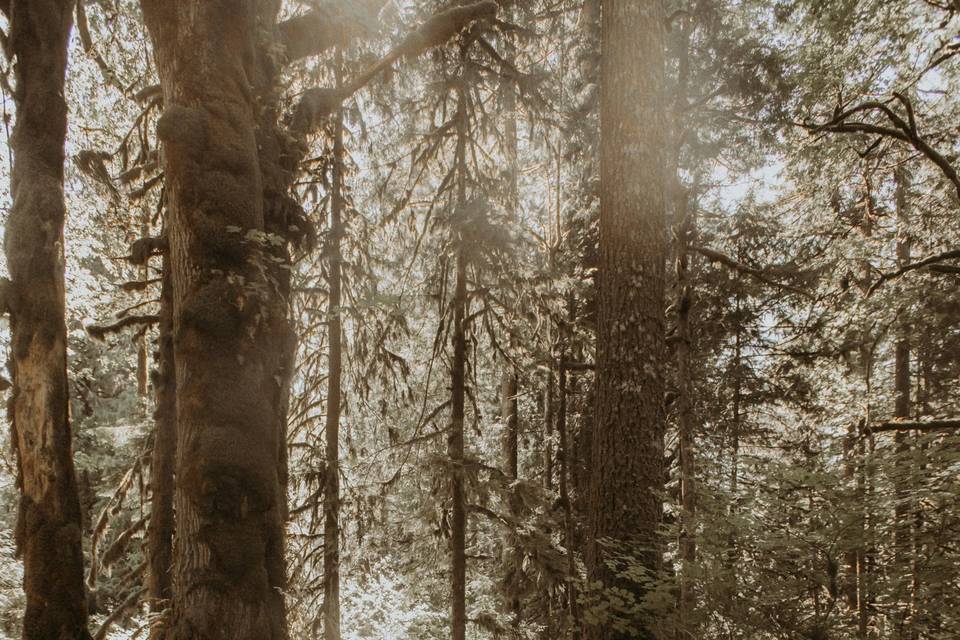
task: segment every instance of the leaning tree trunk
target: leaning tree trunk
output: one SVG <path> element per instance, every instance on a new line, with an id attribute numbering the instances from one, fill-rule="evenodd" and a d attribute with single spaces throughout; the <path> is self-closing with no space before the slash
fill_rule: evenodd
<path id="1" fill-rule="evenodd" d="M 269 151 L 260 118 L 271 113 L 267 88 L 274 78 L 273 62 L 259 38 L 275 36 L 276 6 L 272 3 L 142 0 L 144 16 L 152 37 L 166 108 L 157 128 L 162 142 L 169 218 L 168 232 L 173 298 L 173 322 L 177 404 L 176 515 L 173 611 L 168 639 L 285 639 L 283 523 L 284 510 L 282 416 L 288 329 L 282 283 L 276 280 L 266 188 L 274 185 L 264 160 Z"/>
<path id="2" fill-rule="evenodd" d="M 660 541 L 657 534 L 662 508 L 660 493 L 663 487 L 663 441 L 665 426 L 663 365 L 665 350 L 664 304 L 665 244 L 663 50 L 664 11 L 660 0 L 605 0 L 602 5 L 601 155 L 601 193 L 596 398 L 596 411 L 592 443 L 592 472 L 589 508 L 589 536 L 586 557 L 590 580 L 602 584 L 601 599 L 614 589 L 637 602 L 645 596 L 645 587 L 611 569 L 610 562 L 616 559 L 638 562 L 651 574 L 657 575 L 661 564 Z M 632 629 L 620 630 L 610 622 L 589 628 L 589 639 L 611 640 L 652 637 L 652 625 L 628 603 L 610 612 Z"/>
<path id="3" fill-rule="evenodd" d="M 64 95 L 67 54 L 74 4 L 73 0 L 14 0 L 3 5 L 11 26 L 5 48 L 15 63 L 16 124 L 11 141 L 14 158 L 11 179 L 13 203 L 6 226 L 5 247 L 10 276 L 5 293 L 5 305 L 10 314 L 12 331 L 10 365 L 14 387 L 9 407 L 18 466 L 20 504 L 17 527 L 17 546 L 23 558 L 26 605 L 23 622 L 23 637 L 32 640 L 60 640 L 88 638 L 81 535 L 81 510 L 73 463 L 67 374 L 63 234 L 65 211 L 63 190 L 67 109 Z"/>

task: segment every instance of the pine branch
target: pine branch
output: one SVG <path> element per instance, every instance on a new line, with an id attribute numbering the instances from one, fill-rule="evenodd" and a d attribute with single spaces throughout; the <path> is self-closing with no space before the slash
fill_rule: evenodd
<path id="1" fill-rule="evenodd" d="M 752 267 L 714 250 L 700 246 L 695 246 L 690 249 L 697 252 L 709 260 L 720 263 L 727 267 L 739 272 L 749 275 L 761 282 L 770 286 L 786 290 L 808 298 L 814 298 L 810 292 L 791 285 L 779 282 L 769 277 L 765 271 Z"/>
<path id="2" fill-rule="evenodd" d="M 948 260 L 960 259 L 960 250 L 951 250 L 905 265 L 896 271 L 883 274 L 869 289 L 867 295 L 868 297 L 874 293 L 879 287 L 890 281 L 898 278 L 910 272 L 929 267 Z M 960 272 L 960 268 L 953 270 L 944 270 L 940 272 L 955 273 Z"/>

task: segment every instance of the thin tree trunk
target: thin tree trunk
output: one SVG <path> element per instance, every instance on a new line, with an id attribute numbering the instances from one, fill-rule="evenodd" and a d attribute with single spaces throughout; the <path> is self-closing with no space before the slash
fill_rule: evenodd
<path id="1" fill-rule="evenodd" d="M 339 540 L 340 536 L 339 437 L 342 385 L 342 318 L 341 314 L 342 260 L 341 239 L 344 231 L 343 220 L 344 201 L 343 197 L 344 175 L 343 110 L 339 108 L 333 120 L 334 135 L 330 227 L 328 251 L 328 339 L 329 343 L 327 403 L 325 433 L 326 437 L 326 471 L 324 493 L 324 640 L 340 640 L 340 605 Z M 342 52 L 337 52 L 337 76 L 339 85 L 342 68 Z"/>
<path id="2" fill-rule="evenodd" d="M 680 618 L 682 631 L 690 637 L 696 637 L 696 631 L 689 621 L 693 617 L 695 605 L 694 582 L 690 574 L 696 561 L 696 422 L 694 407 L 691 354 L 693 346 L 693 338 L 691 324 L 691 311 L 694 304 L 694 290 L 690 272 L 690 248 L 696 232 L 695 212 L 687 211 L 687 191 L 681 188 L 678 197 L 682 223 L 678 233 L 677 266 L 677 283 L 678 291 L 676 327 L 677 334 L 676 359 L 678 383 L 677 412 L 679 433 L 681 525 L 679 547 L 681 563 L 680 598 Z"/>
<path id="3" fill-rule="evenodd" d="M 274 267 L 271 252 L 258 241 L 276 214 L 264 207 L 266 179 L 260 150 L 266 143 L 258 116 L 268 110 L 255 96 L 267 96 L 273 68 L 260 53 L 268 48 L 261 39 L 276 22 L 275 6 L 220 2 L 142 0 L 143 13 L 153 41 L 164 97 L 165 110 L 157 130 L 164 147 L 165 182 L 169 212 L 168 234 L 172 282 L 177 409 L 175 585 L 172 624 L 167 637 L 173 640 L 204 638 L 273 640 L 286 638 L 283 520 L 285 506 L 282 421 L 287 329 L 286 308 L 280 285 L 267 276 Z"/>
<path id="4" fill-rule="evenodd" d="M 23 639 L 36 640 L 88 638 L 86 593 L 83 580 L 82 523 L 79 497 L 73 462 L 67 370 L 63 238 L 65 211 L 63 189 L 67 108 L 64 95 L 67 55 L 74 5 L 73 0 L 15 0 L 3 6 L 10 24 L 5 49 L 15 62 L 16 123 L 10 143 L 14 158 L 11 177 L 13 204 L 6 226 L 5 248 L 11 282 L 4 284 L 4 305 L 10 314 L 11 332 L 10 368 L 14 387 L 9 407 L 17 465 L 20 502 L 16 533 L 18 549 L 23 559 L 26 600 L 23 622 Z"/>
<path id="5" fill-rule="evenodd" d="M 515 366 L 508 361 L 505 366 L 501 383 L 501 416 L 506 429 L 504 444 L 505 473 L 508 479 L 514 482 L 519 479 L 519 377 Z M 505 113 L 505 151 L 509 170 L 508 185 L 508 199 L 514 225 L 518 224 L 518 166 L 517 101 L 514 87 L 506 80 L 503 84 L 503 109 Z M 522 620 L 521 599 L 520 594 L 522 578 L 522 552 L 515 532 L 509 532 L 507 543 L 513 558 L 510 563 L 509 605 L 513 628 L 519 628 Z M 515 489 L 510 488 L 508 498 L 510 513 L 514 519 L 520 518 L 520 506 Z M 516 55 L 514 42 L 507 39 L 508 60 L 512 63 Z M 511 335 L 510 342 L 512 351 L 517 345 L 516 339 Z M 502 71 L 505 77 L 510 77 L 510 70 L 506 68 Z"/>
<path id="6" fill-rule="evenodd" d="M 465 552 L 466 534 L 466 513 L 464 479 L 464 431 L 465 409 L 466 347 L 467 285 L 466 241 L 462 229 L 456 231 L 456 247 L 455 290 L 453 300 L 453 359 L 451 373 L 451 430 L 448 440 L 448 455 L 451 467 L 451 605 L 452 609 L 451 630 L 453 640 L 466 640 L 466 556 Z M 461 87 L 458 92 L 457 111 L 457 144 L 456 155 L 458 187 L 456 205 L 460 208 L 466 205 L 466 180 L 467 110 L 465 88 Z"/>
<path id="7" fill-rule="evenodd" d="M 576 558 L 575 549 L 574 523 L 569 484 L 569 473 L 572 455 L 567 424 L 567 372 L 564 361 L 566 353 L 565 348 L 561 353 L 558 371 L 558 401 L 557 428 L 559 436 L 559 446 L 558 459 L 560 464 L 559 477 L 559 490 L 564 520 L 564 546 L 566 550 L 567 569 L 566 602 L 571 624 L 571 637 L 575 640 L 579 640 L 581 627 L 578 602 Z"/>
<path id="8" fill-rule="evenodd" d="M 159 343 L 159 359 L 154 378 L 154 386 L 156 395 L 155 424 L 155 435 L 150 474 L 151 499 L 151 514 L 147 532 L 147 593 L 152 611 L 157 612 L 167 607 L 173 595 L 172 582 L 173 537 L 175 529 L 173 505 L 174 497 L 174 472 L 176 456 L 176 386 L 173 337 L 172 280 L 168 253 L 163 256 L 163 271 L 160 302 Z M 150 634 L 152 638 L 161 638 L 159 630 Z"/>
<path id="9" fill-rule="evenodd" d="M 914 606 L 912 583 L 908 576 L 912 562 L 913 512 L 911 497 L 912 464 L 909 460 L 912 437 L 909 431 L 896 431 L 894 438 L 897 463 L 895 521 L 895 548 L 896 568 L 894 578 L 902 610 L 899 622 L 899 638 L 910 638 Z M 895 398 L 894 417 L 898 419 L 909 419 L 911 415 L 911 344 L 909 326 L 905 320 L 899 319 L 895 349 L 894 394 Z M 909 219 L 907 193 L 909 187 L 908 178 L 904 170 L 900 169 L 895 174 L 896 187 L 895 200 L 897 210 L 898 236 L 896 249 L 898 266 L 902 267 L 911 262 L 911 242 L 909 236 Z"/>
<path id="10" fill-rule="evenodd" d="M 634 558 L 654 577 L 661 571 L 661 541 L 658 534 L 662 511 L 660 493 L 663 487 L 663 440 L 665 428 L 663 361 L 665 353 L 664 286 L 666 252 L 664 178 L 664 10 L 660 0 L 605 0 L 602 5 L 601 156 L 601 211 L 600 216 L 598 326 L 596 366 L 596 411 L 593 431 L 588 543 L 586 557 L 590 580 L 599 582 L 604 590 L 619 589 L 638 602 L 644 598 L 645 587 L 614 572 L 607 563 L 613 558 Z M 589 628 L 589 637 L 595 640 L 653 638 L 652 624 L 627 603 L 625 608 L 609 612 L 630 626 L 629 632 L 608 623 Z"/>

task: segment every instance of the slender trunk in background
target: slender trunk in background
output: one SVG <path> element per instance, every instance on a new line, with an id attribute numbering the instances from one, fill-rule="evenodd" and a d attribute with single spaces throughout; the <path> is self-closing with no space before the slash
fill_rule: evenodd
<path id="1" fill-rule="evenodd" d="M 275 38 L 277 8 L 272 3 L 168 2 L 161 0 L 142 0 L 143 14 L 152 39 L 164 96 L 164 113 L 157 125 L 163 146 L 173 304 L 174 355 L 176 378 L 177 430 L 173 614 L 166 638 L 177 640 L 208 638 L 239 640 L 274 640 L 286 638 L 285 601 L 283 446 L 282 424 L 287 326 L 284 294 L 270 274 L 275 266 L 269 243 L 259 240 L 276 226 L 277 212 L 265 206 L 266 187 L 273 187 L 268 157 L 271 130 L 261 126 L 261 113 L 271 114 L 269 98 L 275 69 L 263 38 Z"/>
<path id="2" fill-rule="evenodd" d="M 176 456 L 176 385 L 173 337 L 172 281 L 169 257 L 166 253 L 163 258 L 159 329 L 159 359 L 157 369 L 154 374 L 154 385 L 156 397 L 155 422 L 155 434 L 150 473 L 151 501 L 151 513 L 147 533 L 147 594 L 152 612 L 157 612 L 167 607 L 172 597 L 173 538 L 175 527 L 173 506 L 174 498 L 174 472 Z M 160 638 L 162 631 L 158 628 L 150 633 L 152 638 Z"/>
<path id="3" fill-rule="evenodd" d="M 867 460 L 867 445 L 872 456 L 874 449 L 874 437 L 865 427 L 872 424 L 872 379 L 874 360 L 874 345 L 872 336 L 868 334 L 861 344 L 861 360 L 863 364 L 864 391 L 865 399 L 862 424 L 858 438 L 857 453 L 858 460 L 856 496 L 860 505 L 863 525 L 863 544 L 857 551 L 857 584 L 858 638 L 863 639 L 867 638 L 870 619 L 870 610 L 872 602 L 872 589 L 871 578 L 874 554 L 873 538 L 874 534 L 873 513 L 870 507 L 874 502 L 873 479 Z"/>
<path id="4" fill-rule="evenodd" d="M 598 324 L 596 367 L 596 411 L 593 431 L 588 543 L 586 557 L 590 580 L 599 582 L 604 590 L 620 589 L 639 602 L 646 596 L 644 587 L 612 570 L 608 562 L 617 557 L 637 560 L 654 578 L 660 573 L 662 563 L 658 530 L 662 516 L 663 458 L 665 424 L 663 363 L 665 354 L 664 294 L 666 247 L 664 179 L 664 10 L 661 0 L 605 0 L 602 5 L 601 151 L 601 210 L 600 214 Z M 619 631 L 610 623 L 588 629 L 592 640 L 621 640 L 653 637 L 652 623 L 627 602 L 622 610 L 609 612 L 627 623 L 633 630 Z"/>
<path id="5" fill-rule="evenodd" d="M 65 319 L 64 236 L 65 205 L 63 192 L 67 106 L 65 100 L 65 76 L 74 2 L 70 0 L 15 0 L 3 6 L 10 24 L 5 50 L 14 61 L 16 122 L 10 144 L 14 158 L 11 176 L 13 203 L 6 226 L 5 247 L 11 282 L 5 283 L 4 305 L 10 314 L 11 334 L 10 360 L 13 388 L 8 410 L 12 423 L 12 437 L 17 459 L 17 483 L 21 495 L 16 534 L 18 550 L 23 559 L 26 600 L 22 637 L 28 640 L 88 639 L 86 594 L 83 579 L 82 525 L 80 503 L 73 462 L 67 370 L 67 336 Z"/>
<path id="6" fill-rule="evenodd" d="M 146 336 L 146 330 L 144 329 L 137 338 L 137 372 L 138 394 L 139 398 L 146 398 L 148 391 L 148 342 Z M 148 238 L 150 234 L 150 216 L 149 209 L 144 205 L 141 215 L 141 221 L 140 238 Z M 145 282 L 149 277 L 149 261 L 145 261 L 139 268 L 139 277 L 140 281 Z"/>
<path id="7" fill-rule="evenodd" d="M 504 444 L 505 473 L 508 479 L 514 482 L 519 479 L 519 380 L 517 368 L 507 360 L 501 382 L 501 417 L 506 429 Z M 512 82 L 505 81 L 502 86 L 503 96 L 505 151 L 508 167 L 508 198 L 514 227 L 519 221 L 517 109 L 517 98 Z M 512 558 L 509 571 L 508 602 L 514 629 L 520 626 L 522 618 L 520 591 L 522 587 L 522 552 L 515 532 L 511 531 L 507 537 L 507 543 Z M 515 489 L 511 488 L 508 493 L 510 514 L 515 519 L 519 519 L 521 510 Z M 513 40 L 507 39 L 508 59 L 512 64 L 516 56 Z M 510 336 L 511 357 L 517 346 L 517 338 Z M 506 67 L 503 71 L 505 77 L 509 77 L 510 69 Z"/>
<path id="8" fill-rule="evenodd" d="M 910 459 L 912 437 L 910 432 L 899 430 L 895 432 L 896 471 L 895 542 L 895 584 L 901 609 L 898 622 L 898 638 L 912 638 L 911 628 L 915 603 L 911 578 L 913 524 L 912 487 L 913 471 Z M 909 419 L 911 415 L 911 345 L 909 325 L 905 319 L 901 318 L 897 322 L 894 371 L 894 394 L 895 398 L 894 417 L 898 419 Z M 903 168 L 896 170 L 895 179 L 896 185 L 895 200 L 898 226 L 896 251 L 899 269 L 911 261 L 911 243 L 909 235 L 909 222 L 908 201 L 909 179 Z M 900 308 L 900 314 L 906 313 L 906 309 Z"/>
<path id="9" fill-rule="evenodd" d="M 542 480 L 543 488 L 549 492 L 553 490 L 553 461 L 554 457 L 553 446 L 553 437 L 555 416 L 554 411 L 555 400 L 554 395 L 556 380 L 552 355 L 552 320 L 547 319 L 546 340 L 550 354 L 548 357 L 547 370 L 544 377 L 543 406 L 543 473 Z"/>
<path id="10" fill-rule="evenodd" d="M 466 556 L 465 552 L 466 532 L 466 512 L 464 478 L 464 441 L 466 354 L 467 279 L 466 249 L 463 228 L 455 232 L 456 253 L 455 288 L 453 300 L 453 359 L 451 373 L 451 430 L 448 440 L 448 454 L 451 471 L 451 496 L 452 500 L 451 535 L 451 632 L 453 640 L 466 640 Z M 466 88 L 461 86 L 458 90 L 457 107 L 457 146 L 456 150 L 457 176 L 457 192 L 456 205 L 459 209 L 466 205 L 466 187 L 467 105 Z"/>
<path id="11" fill-rule="evenodd" d="M 688 210 L 686 190 L 681 188 L 678 197 L 678 212 L 682 214 L 678 235 L 676 263 L 678 296 L 676 307 L 676 360 L 678 384 L 677 415 L 679 436 L 681 524 L 679 540 L 679 550 L 681 562 L 680 599 L 680 618 L 681 630 L 687 637 L 696 638 L 698 634 L 691 622 L 696 604 L 693 579 L 691 575 L 696 559 L 696 419 L 694 410 L 692 352 L 694 339 L 691 324 L 691 313 L 695 300 L 694 287 L 690 272 L 691 248 L 696 232 L 695 212 Z"/>
<path id="12" fill-rule="evenodd" d="M 325 433 L 326 441 L 326 467 L 324 491 L 324 640 L 340 640 L 340 555 L 339 550 L 340 528 L 339 439 L 342 393 L 342 319 L 341 315 L 342 261 L 341 239 L 343 235 L 344 175 L 343 109 L 338 109 L 333 120 L 334 134 L 329 243 L 327 247 L 328 263 L 328 377 Z M 336 75 L 339 87 L 342 70 L 342 53 L 338 50 Z"/>
<path id="13" fill-rule="evenodd" d="M 577 586 L 578 574 L 576 566 L 574 523 L 569 486 L 570 482 L 569 475 L 572 455 L 567 423 L 567 386 L 568 378 L 565 363 L 566 349 L 561 349 L 558 371 L 558 401 L 557 428 L 559 436 L 559 444 L 558 459 L 560 464 L 559 477 L 559 490 L 564 520 L 563 540 L 566 551 L 567 568 L 566 587 L 566 603 L 571 625 L 571 637 L 575 640 L 579 639 L 581 626 L 579 612 Z"/>

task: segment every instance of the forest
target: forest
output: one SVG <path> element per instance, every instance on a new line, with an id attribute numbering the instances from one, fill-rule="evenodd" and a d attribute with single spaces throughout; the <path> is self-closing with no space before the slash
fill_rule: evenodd
<path id="1" fill-rule="evenodd" d="M 44 640 L 958 640 L 960 628 L 960 0 L 0 0 L 0 222 L 4 250 L 0 262 L 0 388 L 10 425 L 0 447 L 0 638 Z"/>

